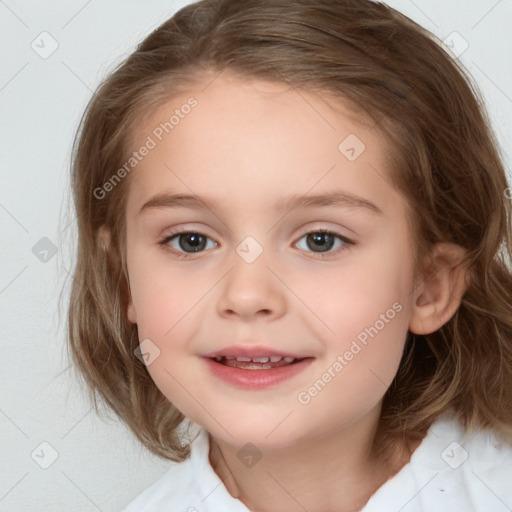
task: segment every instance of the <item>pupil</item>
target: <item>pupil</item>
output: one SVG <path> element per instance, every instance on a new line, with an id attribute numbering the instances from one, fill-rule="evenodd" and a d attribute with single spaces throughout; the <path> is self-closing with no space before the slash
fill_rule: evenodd
<path id="1" fill-rule="evenodd" d="M 180 248 L 186 251 L 193 252 L 197 252 L 203 249 L 205 245 L 206 239 L 205 237 L 197 233 L 188 233 L 180 236 L 179 242 Z"/>
<path id="2" fill-rule="evenodd" d="M 333 247 L 334 243 L 334 236 L 328 233 L 318 232 L 320 233 L 313 233 L 308 235 L 307 240 L 308 247 L 313 250 L 321 248 L 322 250 L 316 252 L 324 252 L 329 250 Z M 322 246 L 327 243 L 327 247 L 323 248 Z M 310 245 L 310 241 L 314 242 Z"/>

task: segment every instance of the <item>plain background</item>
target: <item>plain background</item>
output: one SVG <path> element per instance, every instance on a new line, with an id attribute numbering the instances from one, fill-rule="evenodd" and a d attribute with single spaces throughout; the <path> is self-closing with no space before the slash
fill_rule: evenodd
<path id="1" fill-rule="evenodd" d="M 2 50 L 0 68 L 0 148 L 1 161 L 0 214 L 1 232 L 0 299 L 1 322 L 0 411 L 0 512 L 119 511 L 172 464 L 150 455 L 120 422 L 97 417 L 69 370 L 66 349 L 66 302 L 73 259 L 70 249 L 77 230 L 72 213 L 67 208 L 70 151 L 76 127 L 87 102 L 100 80 L 134 49 L 138 42 L 188 1 L 89 0 L 45 1 L 0 0 L 0 37 Z M 483 94 L 510 174 L 512 154 L 512 30 L 512 0 L 394 0 L 387 2 L 445 40 L 454 42 L 457 53 L 469 45 L 459 58 L 470 71 Z"/>

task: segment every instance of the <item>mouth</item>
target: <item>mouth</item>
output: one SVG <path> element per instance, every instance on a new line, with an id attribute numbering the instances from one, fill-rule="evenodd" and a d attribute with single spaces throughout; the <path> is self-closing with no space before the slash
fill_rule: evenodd
<path id="1" fill-rule="evenodd" d="M 298 363 L 306 359 L 312 359 L 310 358 L 302 357 L 286 356 L 272 355 L 260 357 L 236 356 L 226 356 L 221 355 L 208 358 L 218 364 L 229 367 L 250 370 L 267 370 L 275 368 L 279 368 L 285 366 L 290 366 Z"/>
<path id="2" fill-rule="evenodd" d="M 277 387 L 286 381 L 291 380 L 306 370 L 316 358 L 296 355 L 288 353 L 278 353 L 271 349 L 257 348 L 241 348 L 237 347 L 213 353 L 202 355 L 212 376 L 236 388 L 247 390 L 262 390 Z"/>

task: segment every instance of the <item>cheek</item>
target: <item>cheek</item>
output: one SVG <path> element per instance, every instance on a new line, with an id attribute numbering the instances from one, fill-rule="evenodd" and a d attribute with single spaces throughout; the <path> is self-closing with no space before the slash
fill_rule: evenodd
<path id="1" fill-rule="evenodd" d="M 356 337 L 366 329 L 376 325 L 377 330 L 389 332 L 390 336 L 403 331 L 408 324 L 408 312 L 410 308 L 412 279 L 412 270 L 409 266 L 407 260 L 399 261 L 390 258 L 385 254 L 380 254 L 362 257 L 340 269 L 326 268 L 316 272 L 313 280 L 304 273 L 295 277 L 294 290 L 303 300 L 310 310 L 314 312 L 321 322 L 315 321 L 315 325 L 324 324 L 328 338 L 335 338 L 343 342 Z"/>
<path id="2" fill-rule="evenodd" d="M 322 337 L 325 353 L 312 379 L 305 384 L 297 398 L 301 405 L 306 404 L 307 415 L 315 417 L 318 424 L 333 425 L 332 413 L 335 409 L 337 418 L 356 418 L 365 414 L 378 404 L 391 384 L 399 368 L 407 335 L 410 306 L 404 298 L 400 286 L 395 286 L 393 280 L 377 279 L 378 275 L 370 272 L 359 275 L 355 272 L 342 282 L 331 279 L 330 286 L 339 288 L 332 301 L 320 301 L 322 320 L 335 332 L 326 334 Z"/>
<path id="3" fill-rule="evenodd" d="M 205 273 L 200 271 L 191 273 L 184 267 L 161 264 L 160 260 L 165 258 L 155 258 L 151 261 L 147 261 L 134 255 L 131 262 L 130 275 L 130 289 L 140 338 L 152 338 L 165 340 L 175 330 L 182 326 L 182 320 L 186 318 L 202 300 L 212 285 L 212 279 Z"/>

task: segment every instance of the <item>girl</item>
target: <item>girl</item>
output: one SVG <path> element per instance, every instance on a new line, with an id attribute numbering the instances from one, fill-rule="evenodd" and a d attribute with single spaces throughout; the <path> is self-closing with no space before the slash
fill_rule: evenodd
<path id="1" fill-rule="evenodd" d="M 78 257 L 69 313 L 69 337 L 72 356 L 95 400 L 101 396 L 152 453 L 176 462 L 160 480 L 134 500 L 124 511 L 274 511 L 500 511 L 512 508 L 512 302 L 510 190 L 489 124 L 464 71 L 421 27 L 387 6 L 367 0 L 236 0 L 203 0 L 184 8 L 152 33 L 100 87 L 87 109 L 76 143 L 72 174 L 79 233 Z"/>

